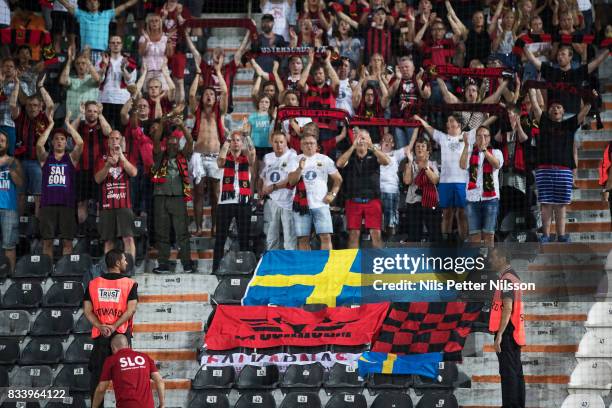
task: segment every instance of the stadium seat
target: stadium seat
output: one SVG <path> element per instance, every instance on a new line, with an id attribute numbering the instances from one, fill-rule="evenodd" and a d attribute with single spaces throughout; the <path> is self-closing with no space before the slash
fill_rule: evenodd
<path id="1" fill-rule="evenodd" d="M 276 403 L 273 395 L 268 392 L 264 391 L 258 391 L 254 392 L 248 392 L 241 395 L 235 404 L 234 408 L 276 408 Z"/>
<path id="2" fill-rule="evenodd" d="M 71 331 L 74 323 L 74 312 L 70 309 L 57 309 L 42 309 L 35 319 L 29 335 L 36 336 L 65 335 Z"/>
<path id="3" fill-rule="evenodd" d="M 563 402 L 560 408 L 605 408 L 605 404 L 601 396 L 597 395 L 589 394 L 569 394 Z"/>
<path id="4" fill-rule="evenodd" d="M 72 281 L 63 281 L 61 282 L 55 282 L 47 291 L 43 299 L 43 306 L 52 307 L 80 307 L 82 302 L 84 293 L 82 282 Z"/>
<path id="5" fill-rule="evenodd" d="M 326 404 L 324 408 L 366 408 L 367 404 L 365 396 L 359 393 L 344 392 L 340 392 L 332 395 Z"/>
<path id="6" fill-rule="evenodd" d="M 86 408 L 88 405 L 84 396 L 79 394 L 73 394 L 67 397 L 66 397 L 61 401 L 53 401 L 46 404 L 45 408 Z"/>
<path id="7" fill-rule="evenodd" d="M 417 404 L 415 408 L 459 408 L 459 405 L 455 396 L 450 391 L 438 390 L 427 390 Z"/>
<path id="8" fill-rule="evenodd" d="M 218 275 L 248 275 L 253 273 L 257 264 L 256 258 L 253 252 L 245 251 L 229 251 L 222 259 L 220 263 L 219 268 L 216 273 Z"/>
<path id="9" fill-rule="evenodd" d="M 14 364 L 19 360 L 20 356 L 20 338 L 16 337 L 0 337 L 0 363 L 5 365 Z"/>
<path id="10" fill-rule="evenodd" d="M 69 363 L 85 363 L 89 362 L 89 359 L 94 343 L 93 339 L 88 335 L 80 335 L 78 336 L 74 336 L 73 340 L 70 343 L 65 353 L 64 362 Z"/>
<path id="11" fill-rule="evenodd" d="M 368 350 L 368 345 L 357 345 L 353 346 L 345 345 L 331 345 L 329 350 L 333 353 L 346 353 L 359 354 L 363 352 Z"/>
<path id="12" fill-rule="evenodd" d="M 336 392 L 350 392 L 357 388 L 363 388 L 365 384 L 365 380 L 359 376 L 356 368 L 350 365 L 338 363 L 335 363 L 330 370 L 328 377 L 324 384 L 325 390 L 328 394 Z"/>
<path id="13" fill-rule="evenodd" d="M 5 253 L 0 253 L 0 279 L 4 279 L 8 277 L 10 273 L 10 266 L 8 258 L 3 254 Z"/>
<path id="14" fill-rule="evenodd" d="M 73 254 L 62 256 L 57 262 L 53 272 L 51 276 L 60 277 L 68 276 L 73 277 L 81 277 L 91 268 L 93 263 L 91 257 L 87 254 Z"/>
<path id="15" fill-rule="evenodd" d="M 2 403 L 1 408 L 41 408 L 41 406 L 39 402 L 14 401 L 8 402 L 10 401 L 6 401 Z"/>
<path id="16" fill-rule="evenodd" d="M 188 404 L 188 408 L 229 408 L 229 403 L 227 395 L 217 392 L 203 391 L 205 392 L 194 392 L 192 397 Z"/>
<path id="17" fill-rule="evenodd" d="M 378 390 L 391 389 L 403 389 L 407 388 L 411 386 L 413 382 L 413 375 L 391 374 L 377 374 L 370 374 L 367 379 L 367 386 L 371 391 L 374 394 L 378 393 Z"/>
<path id="18" fill-rule="evenodd" d="M 53 386 L 58 387 L 65 387 L 69 388 L 70 392 L 89 392 L 90 374 L 87 365 L 79 364 L 81 365 L 64 365 L 59 371 L 54 380 Z"/>
<path id="19" fill-rule="evenodd" d="M 134 237 L 137 238 L 147 234 L 147 222 L 146 217 L 135 217 L 134 220 L 134 225 L 133 229 Z"/>
<path id="20" fill-rule="evenodd" d="M 48 255 L 27 255 L 18 259 L 12 276 L 16 278 L 23 278 L 27 277 L 40 278 L 44 278 L 50 275 L 53 268 L 53 264 L 51 259 Z"/>
<path id="21" fill-rule="evenodd" d="M 441 362 L 439 365 L 438 377 L 435 379 L 416 375 L 412 377 L 414 378 L 413 387 L 419 396 L 419 390 L 426 389 L 448 389 L 453 387 L 458 378 L 458 370 L 457 365 L 453 362 Z"/>
<path id="22" fill-rule="evenodd" d="M 589 311 L 587 316 L 587 320 L 585 323 L 585 327 L 589 328 L 594 327 L 612 327 L 612 304 L 611 300 L 606 302 L 597 302 L 593 305 Z"/>
<path id="23" fill-rule="evenodd" d="M 279 385 L 279 386 L 284 393 L 291 391 L 306 391 L 313 388 L 320 388 L 324 379 L 324 368 L 320 363 L 316 362 L 317 363 L 303 364 L 292 364 L 288 366 Z"/>
<path id="24" fill-rule="evenodd" d="M 286 395 L 281 403 L 279 408 L 321 408 L 321 402 L 318 393 L 314 392 L 299 392 L 293 391 Z"/>
<path id="25" fill-rule="evenodd" d="M 10 378 L 10 385 L 13 387 L 47 387 L 51 386 L 53 379 L 53 371 L 49 365 L 37 365 L 35 366 L 29 366 L 15 367 L 11 373 Z"/>
<path id="26" fill-rule="evenodd" d="M 19 235 L 23 237 L 30 238 L 36 235 L 37 225 L 37 221 L 36 217 L 32 216 L 20 216 L 19 219 Z"/>
<path id="27" fill-rule="evenodd" d="M 245 292 L 250 279 L 249 277 L 224 277 L 219 283 L 216 288 L 212 297 L 213 304 L 240 304 Z"/>
<path id="28" fill-rule="evenodd" d="M 40 283 L 35 281 L 21 281 L 17 282 L 13 282 L 6 291 L 3 296 L 2 303 L 3 308 L 11 309 L 24 308 L 35 308 L 39 306 L 43 297 L 43 291 Z"/>
<path id="29" fill-rule="evenodd" d="M 275 388 L 279 380 L 279 373 L 277 365 L 262 366 L 246 365 L 242 369 L 236 381 L 236 388 L 241 389 L 268 389 Z"/>
<path id="30" fill-rule="evenodd" d="M 383 391 L 377 394 L 377 396 L 369 408 L 412 408 L 413 404 L 410 395 L 401 392 Z"/>
<path id="31" fill-rule="evenodd" d="M 9 385 L 9 372 L 7 367 L 1 366 L 0 367 L 0 387 L 8 387 Z"/>
<path id="32" fill-rule="evenodd" d="M 19 363 L 21 365 L 48 364 L 58 364 L 63 358 L 64 352 L 62 343 L 59 338 L 41 337 L 34 337 L 36 338 L 31 338 L 23 350 Z"/>
<path id="33" fill-rule="evenodd" d="M 73 333 L 78 334 L 80 334 L 91 333 L 92 329 L 92 325 L 86 317 L 85 314 L 81 314 L 74 325 L 73 329 Z"/>
<path id="34" fill-rule="evenodd" d="M 201 389 L 230 389 L 234 383 L 235 379 L 235 371 L 233 366 L 208 367 L 204 365 L 198 371 L 192 381 L 192 389 L 198 390 Z"/>
<path id="35" fill-rule="evenodd" d="M 609 329 L 605 328 L 598 328 L 598 333 L 593 330 L 588 330 L 579 343 L 578 349 L 575 355 L 576 359 L 579 361 L 591 360 L 601 358 L 601 359 L 610 358 L 612 363 L 612 328 Z"/>
<path id="36" fill-rule="evenodd" d="M 568 390 L 570 394 L 578 394 L 583 393 L 594 394 L 598 394 L 604 397 L 608 395 L 612 386 L 612 368 L 607 362 L 600 360 L 594 361 L 582 361 L 578 363 L 571 375 L 568 385 Z"/>
<path id="37" fill-rule="evenodd" d="M 2 310 L 0 313 L 0 336 L 23 336 L 27 335 L 30 329 L 30 321 L 31 315 L 27 311 L 21 310 Z"/>

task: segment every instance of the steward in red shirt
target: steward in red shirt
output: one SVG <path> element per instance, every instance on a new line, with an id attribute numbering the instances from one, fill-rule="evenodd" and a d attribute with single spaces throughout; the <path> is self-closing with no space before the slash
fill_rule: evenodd
<path id="1" fill-rule="evenodd" d="M 164 382 L 156 367 L 154 362 L 147 354 L 131 350 L 126 336 L 119 334 L 110 341 L 113 355 L 107 358 L 104 364 L 98 385 L 93 398 L 92 408 L 98 408 L 104 399 L 104 394 L 112 380 L 117 408 L 154 408 L 154 402 L 151 389 L 150 380 L 155 381 L 159 402 L 159 408 L 164 408 Z"/>

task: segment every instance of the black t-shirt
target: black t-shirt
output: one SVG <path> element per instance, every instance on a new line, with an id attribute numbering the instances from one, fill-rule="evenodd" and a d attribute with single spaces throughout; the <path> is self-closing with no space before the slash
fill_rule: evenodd
<path id="1" fill-rule="evenodd" d="M 542 77 L 548 81 L 553 83 L 560 82 L 570 84 L 574 86 L 582 86 L 584 81 L 588 81 L 588 65 L 582 65 L 578 68 L 564 71 L 557 67 L 553 67 L 551 63 L 547 62 L 542 63 L 541 71 Z M 575 113 L 579 112 L 581 99 L 576 95 L 571 94 L 565 91 L 549 90 L 548 93 L 548 101 L 555 100 L 562 102 L 565 112 L 571 113 Z"/>
<path id="2" fill-rule="evenodd" d="M 342 173 L 344 178 L 343 187 L 346 199 L 361 198 L 373 199 L 380 197 L 380 165 L 376 157 L 373 152 L 369 151 L 363 158 L 359 158 L 355 150 L 349 159 L 347 164 L 344 168 Z"/>
<path id="3" fill-rule="evenodd" d="M 478 59 L 484 64 L 490 53 L 491 39 L 485 26 L 480 33 L 478 33 L 472 29 L 469 30 L 468 35 L 465 42 L 466 56 L 464 65 L 467 67 L 473 59 Z"/>
<path id="4" fill-rule="evenodd" d="M 118 273 L 106 273 L 102 275 L 103 279 L 111 280 L 115 280 L 127 277 L 126 276 Z M 128 295 L 128 301 L 133 300 L 138 300 L 138 295 L 137 291 L 138 283 L 135 282 L 130 291 Z M 89 286 L 84 294 L 84 300 L 91 301 L 89 290 Z"/>
<path id="5" fill-rule="evenodd" d="M 549 165 L 564 166 L 571 169 L 575 168 L 576 164 L 573 157 L 574 137 L 579 125 L 576 115 L 560 122 L 553 121 L 549 118 L 548 113 L 543 112 L 541 116 L 539 125 L 540 133 L 537 139 L 537 165 Z"/>
<path id="6" fill-rule="evenodd" d="M 260 34 L 254 44 L 254 48 L 258 50 L 263 47 L 282 47 L 287 46 L 285 39 L 281 36 L 275 33 L 273 38 L 268 38 L 262 34 Z M 273 65 L 275 57 L 267 55 L 261 55 L 256 58 L 256 61 L 261 67 L 265 72 L 272 72 Z"/>

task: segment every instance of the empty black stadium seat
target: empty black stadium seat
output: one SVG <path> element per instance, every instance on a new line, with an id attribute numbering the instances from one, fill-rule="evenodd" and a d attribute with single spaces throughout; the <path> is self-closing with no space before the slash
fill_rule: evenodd
<path id="1" fill-rule="evenodd" d="M 30 335 L 35 336 L 66 335 L 71 331 L 74 323 L 74 312 L 70 309 L 66 309 L 54 308 L 52 309 L 41 309 L 40 313 L 37 315 L 30 331 Z"/>
<path id="2" fill-rule="evenodd" d="M 46 408 L 86 408 L 87 404 L 84 395 L 77 394 L 73 394 L 66 397 L 61 401 L 55 401 L 47 403 Z"/>
<path id="3" fill-rule="evenodd" d="M 281 403 L 280 408 L 321 408 L 321 402 L 318 393 L 314 392 L 295 392 L 295 391 L 287 394 Z"/>
<path id="4" fill-rule="evenodd" d="M 209 391 L 199 391 L 193 393 L 188 405 L 188 408 L 229 408 L 229 403 L 227 395 L 219 392 Z"/>
<path id="5" fill-rule="evenodd" d="M 240 304 L 243 297 L 250 278 L 248 277 L 225 277 L 218 283 L 211 300 L 216 304 Z"/>
<path id="6" fill-rule="evenodd" d="M 16 308 L 34 308 L 39 306 L 43 297 L 43 291 L 40 283 L 35 281 L 18 281 L 11 284 L 3 296 L 2 303 L 3 308 L 11 309 Z"/>
<path id="7" fill-rule="evenodd" d="M 64 353 L 61 339 L 48 337 L 34 337 L 36 338 L 31 338 L 23 350 L 19 361 L 20 365 L 47 364 L 58 364 L 63 358 Z"/>
<path id="8" fill-rule="evenodd" d="M 306 391 L 313 388 L 320 388 L 324 379 L 324 368 L 320 363 L 316 362 L 317 363 L 303 364 L 293 364 L 288 366 L 279 385 L 283 392 L 296 391 Z"/>
<path id="9" fill-rule="evenodd" d="M 273 395 L 268 392 L 262 391 L 257 391 L 255 392 L 250 392 L 242 394 L 239 398 L 234 407 L 235 408 L 276 408 L 275 400 Z"/>
<path id="10" fill-rule="evenodd" d="M 20 342 L 21 338 L 15 337 L 0 337 L 0 364 L 15 364 L 19 360 L 20 356 Z"/>
<path id="11" fill-rule="evenodd" d="M 451 392 L 442 390 L 427 390 L 417 404 L 415 408 L 459 408 L 459 406 L 456 398 Z"/>
<path id="12" fill-rule="evenodd" d="M 0 279 L 4 279 L 8 277 L 10 273 L 10 264 L 8 259 L 5 255 L 4 253 L 0 253 Z"/>
<path id="13" fill-rule="evenodd" d="M 79 335 L 74 337 L 66 350 L 64 358 L 64 362 L 69 363 L 87 363 L 89 359 L 94 343 L 93 339 L 88 335 Z"/>
<path id="14" fill-rule="evenodd" d="M 56 263 L 52 276 L 63 277 L 67 276 L 74 277 L 82 277 L 92 266 L 92 260 L 89 254 L 74 254 L 62 256 Z"/>
<path id="15" fill-rule="evenodd" d="M 23 336 L 27 335 L 30 329 L 30 322 L 31 314 L 24 310 L 2 310 L 0 313 L 0 336 Z"/>
<path id="16" fill-rule="evenodd" d="M 411 386 L 413 382 L 413 375 L 391 374 L 372 374 L 368 376 L 367 381 L 368 388 L 374 393 L 377 393 L 377 390 L 386 389 L 403 389 L 407 388 Z"/>
<path id="17" fill-rule="evenodd" d="M 367 403 L 365 398 L 362 394 L 358 393 L 344 392 L 340 392 L 332 395 L 325 406 L 325 408 L 367 408 Z"/>
<path id="18" fill-rule="evenodd" d="M 86 364 L 80 364 L 78 365 L 64 365 L 56 376 L 54 381 L 53 386 L 58 387 L 65 387 L 69 388 L 70 392 L 89 392 L 90 374 Z"/>
<path id="19" fill-rule="evenodd" d="M 48 387 L 52 385 L 53 379 L 53 371 L 50 366 L 44 365 L 37 365 L 35 366 L 27 366 L 15 367 L 11 373 L 10 380 L 10 385 L 13 387 Z"/>
<path id="20" fill-rule="evenodd" d="M 13 277 L 20 278 L 28 277 L 43 278 L 49 276 L 52 271 L 53 265 L 51 258 L 49 256 L 40 254 L 42 255 L 26 255 L 17 260 L 15 270 L 13 273 Z"/>
<path id="21" fill-rule="evenodd" d="M 339 363 L 335 363 L 330 370 L 328 378 L 325 382 L 324 386 L 327 393 L 340 392 L 344 391 L 349 392 L 356 388 L 363 388 L 365 381 L 359 376 L 357 371 L 353 366 Z"/>
<path id="22" fill-rule="evenodd" d="M 236 382 L 236 388 L 241 389 L 266 389 L 275 388 L 279 379 L 279 374 L 278 367 L 274 365 L 264 366 L 245 365 L 241 371 Z"/>
<path id="23" fill-rule="evenodd" d="M 458 369 L 456 363 L 452 362 L 441 362 L 439 365 L 438 376 L 436 379 L 420 376 L 414 376 L 413 387 L 418 395 L 420 390 L 427 389 L 449 389 L 454 387 L 454 385 L 458 378 Z"/>
<path id="24" fill-rule="evenodd" d="M 249 251 L 229 251 L 222 259 L 220 263 L 219 268 L 216 273 L 218 275 L 248 275 L 253 273 L 257 264 L 257 261 L 254 253 Z"/>
<path id="25" fill-rule="evenodd" d="M 91 333 L 92 327 L 92 325 L 90 321 L 86 318 L 85 314 L 81 314 L 81 315 L 77 320 L 75 323 L 72 331 L 76 334 L 80 334 Z"/>
<path id="26" fill-rule="evenodd" d="M 410 395 L 401 392 L 381 391 L 377 396 L 373 402 L 370 408 L 412 408 L 413 404 Z"/>
<path id="27" fill-rule="evenodd" d="M 2 403 L 1 408 L 40 408 L 41 406 L 39 402 L 14 401 L 8 402 L 10 401 L 6 401 Z"/>
<path id="28" fill-rule="evenodd" d="M 0 387 L 8 387 L 9 385 L 9 371 L 7 367 L 1 366 L 0 367 Z"/>
<path id="29" fill-rule="evenodd" d="M 73 281 L 64 281 L 60 282 L 55 282 L 47 291 L 43 299 L 43 306 L 52 307 L 79 307 L 82 303 L 84 292 L 83 286 L 81 282 Z"/>
<path id="30" fill-rule="evenodd" d="M 192 381 L 192 388 L 196 390 L 201 389 L 230 389 L 235 381 L 235 371 L 233 366 L 223 366 L 217 367 L 201 366 Z"/>

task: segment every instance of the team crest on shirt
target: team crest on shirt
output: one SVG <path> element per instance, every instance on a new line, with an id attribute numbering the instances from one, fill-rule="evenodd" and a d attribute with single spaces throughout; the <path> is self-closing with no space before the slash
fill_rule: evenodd
<path id="1" fill-rule="evenodd" d="M 107 288 L 98 288 L 98 298 L 100 302 L 106 302 L 119 303 L 119 301 L 121 294 L 121 289 Z"/>

